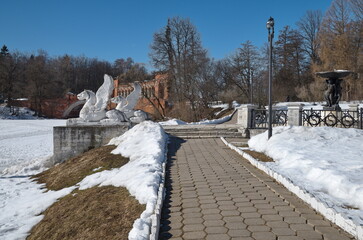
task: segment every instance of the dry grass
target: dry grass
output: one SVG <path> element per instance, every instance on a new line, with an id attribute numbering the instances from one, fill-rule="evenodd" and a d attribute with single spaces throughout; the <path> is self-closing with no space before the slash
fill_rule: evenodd
<path id="1" fill-rule="evenodd" d="M 59 190 L 63 188 L 72 186 L 79 182 L 85 177 L 93 173 L 114 168 L 118 168 L 122 166 L 128 162 L 128 159 L 123 157 L 119 154 L 115 155 L 110 153 L 110 152 L 117 147 L 113 146 L 104 146 L 99 148 L 93 149 L 83 154 L 76 157 L 70 159 L 56 166 L 33 177 L 40 183 L 45 183 L 47 189 L 52 190 Z M 99 170 L 95 171 L 93 170 L 99 167 Z"/>
<path id="2" fill-rule="evenodd" d="M 32 229 L 30 234 L 28 240 L 41 240 L 94 239 L 128 239 L 128 234 L 132 227 L 133 223 L 145 209 L 145 205 L 140 205 L 137 200 L 130 196 L 128 191 L 124 188 L 109 186 L 104 187 L 94 187 L 86 190 L 76 191 L 59 200 L 45 211 L 43 220 Z"/>
<path id="3" fill-rule="evenodd" d="M 257 160 L 264 162 L 274 162 L 274 160 L 266 155 L 260 152 L 258 152 L 250 150 L 242 150 L 244 151 L 248 154 L 250 155 Z"/>
<path id="4" fill-rule="evenodd" d="M 84 190 L 75 190 L 70 194 L 60 199 L 45 211 L 43 220 L 32 229 L 27 239 L 48 240 L 57 239 L 61 240 L 74 239 L 128 239 L 128 234 L 132 227 L 134 222 L 145 209 L 145 205 L 139 204 L 137 200 L 131 196 L 126 188 L 109 186 L 103 187 L 95 187 Z M 40 183 L 45 183 L 47 188 L 53 190 L 57 190 L 74 185 L 80 181 L 86 176 L 96 172 L 114 168 L 118 168 L 127 163 L 128 159 L 119 155 L 115 155 L 110 153 L 116 146 L 105 146 L 99 148 L 93 149 L 79 156 L 70 159 L 63 163 L 33 177 Z"/>

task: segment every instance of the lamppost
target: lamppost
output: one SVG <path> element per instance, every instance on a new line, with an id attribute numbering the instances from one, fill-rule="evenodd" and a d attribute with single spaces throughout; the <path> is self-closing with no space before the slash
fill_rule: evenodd
<path id="1" fill-rule="evenodd" d="M 268 97 L 268 102 L 269 100 L 268 107 L 268 140 L 272 135 L 272 43 L 274 35 L 274 19 L 271 17 L 270 17 L 266 24 L 266 26 L 268 30 L 269 52 L 269 83 L 268 92 L 269 90 Z"/>

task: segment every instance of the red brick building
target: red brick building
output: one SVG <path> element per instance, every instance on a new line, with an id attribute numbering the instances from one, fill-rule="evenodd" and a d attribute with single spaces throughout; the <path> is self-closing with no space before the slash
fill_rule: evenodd
<path id="1" fill-rule="evenodd" d="M 165 113 L 168 108 L 169 86 L 169 82 L 167 74 L 157 74 L 153 80 L 140 82 L 142 89 L 142 96 L 139 100 L 135 108 L 149 113 L 155 117 L 159 118 L 161 116 L 165 116 Z M 124 97 L 128 95 L 133 91 L 133 87 L 130 85 L 119 85 L 119 81 L 116 79 L 114 82 L 114 90 L 113 97 L 120 95 Z M 111 108 L 115 108 L 115 104 L 111 104 Z"/>

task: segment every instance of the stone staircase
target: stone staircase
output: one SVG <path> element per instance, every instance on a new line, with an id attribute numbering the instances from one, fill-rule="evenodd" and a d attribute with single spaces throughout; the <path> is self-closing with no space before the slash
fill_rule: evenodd
<path id="1" fill-rule="evenodd" d="M 169 134 L 177 137 L 184 138 L 216 138 L 220 137 L 231 138 L 246 138 L 246 130 L 235 124 L 218 124 L 216 125 L 175 125 L 163 126 L 164 130 Z"/>

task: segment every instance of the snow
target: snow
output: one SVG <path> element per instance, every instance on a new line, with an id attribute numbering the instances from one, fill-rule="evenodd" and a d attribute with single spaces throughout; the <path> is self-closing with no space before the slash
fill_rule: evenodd
<path id="1" fill-rule="evenodd" d="M 161 122 L 158 123 L 161 125 L 199 125 L 216 124 L 220 124 L 226 122 L 230 120 L 232 116 L 232 114 L 228 115 L 218 119 L 208 120 L 202 120 L 198 122 L 194 122 L 188 123 L 178 119 L 173 119 Z"/>
<path id="2" fill-rule="evenodd" d="M 48 159 L 52 153 L 53 145 L 52 127 L 56 125 L 65 125 L 65 120 L 0 120 L 0 224 L 0 239 L 25 239 L 30 229 L 42 219 L 42 212 L 59 198 L 70 193 L 73 188 L 68 188 L 57 191 L 51 191 L 45 192 L 44 186 L 35 183 L 27 176 L 31 174 L 35 174 L 44 170 Z"/>
<path id="3" fill-rule="evenodd" d="M 0 120 L 0 175 L 29 175 L 37 173 L 44 170 L 44 164 L 46 164 L 46 160 L 52 155 L 53 147 L 53 126 L 65 126 L 65 120 Z"/>
<path id="4" fill-rule="evenodd" d="M 161 180 L 163 168 L 162 165 L 165 160 L 165 152 L 167 140 L 167 135 L 159 124 L 148 121 L 144 121 L 131 129 L 121 136 L 111 140 L 109 144 L 118 146 L 112 153 L 119 154 L 130 159 L 127 164 L 120 168 L 96 173 L 86 177 L 79 184 L 80 190 L 96 186 L 112 185 L 118 187 L 122 186 L 127 188 L 132 196 L 133 196 L 142 204 L 146 204 L 146 209 L 135 222 L 132 229 L 129 234 L 129 239 L 148 239 L 149 237 L 152 219 L 151 218 L 156 206 L 159 187 Z"/>
<path id="5" fill-rule="evenodd" d="M 267 132 L 258 135 L 251 138 L 248 143 L 251 149 L 264 153 L 273 158 L 276 162 L 261 163 L 287 179 L 295 185 L 299 187 L 322 203 L 327 207 L 342 215 L 346 219 L 350 219 L 358 226 L 363 226 L 363 158 L 362 154 L 363 144 L 363 130 L 355 129 L 347 129 L 324 127 L 275 127 L 271 138 L 267 141 Z"/>

